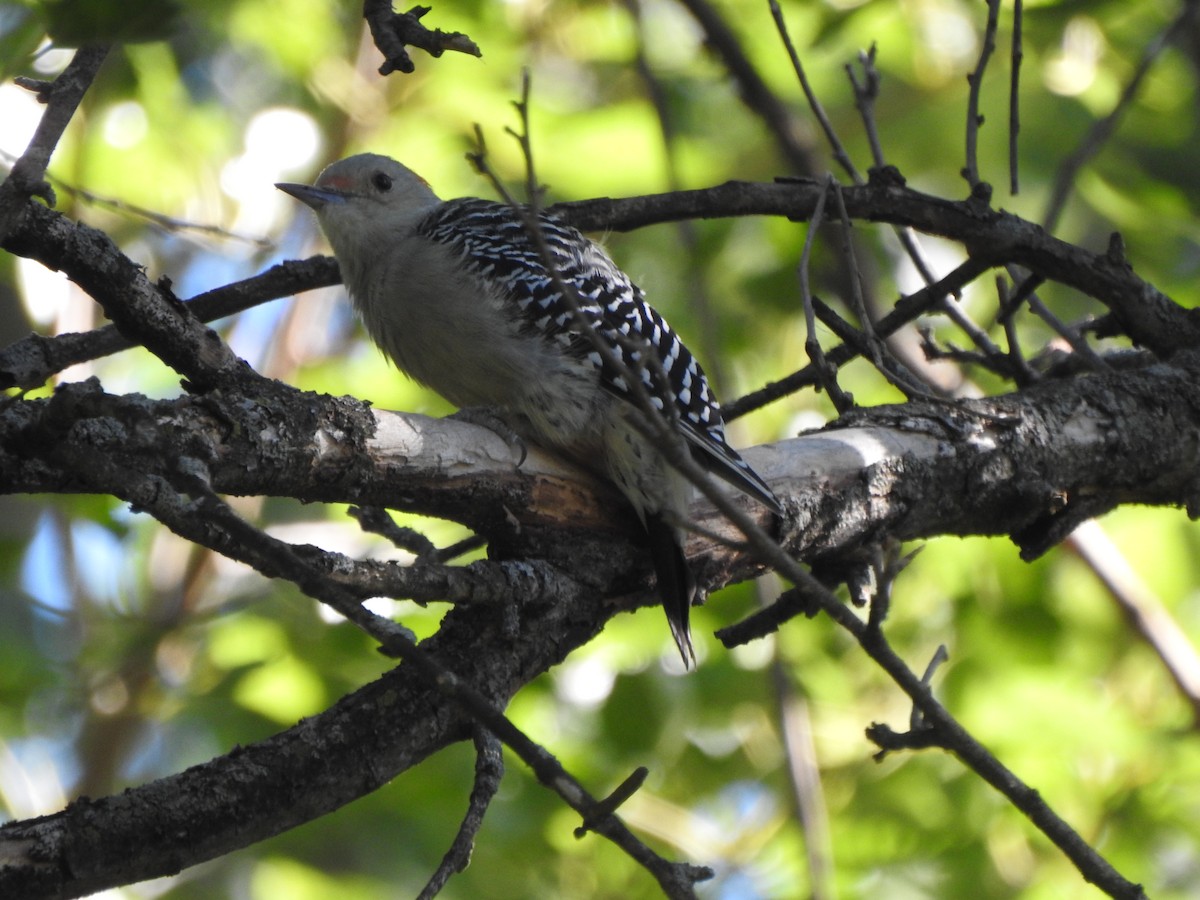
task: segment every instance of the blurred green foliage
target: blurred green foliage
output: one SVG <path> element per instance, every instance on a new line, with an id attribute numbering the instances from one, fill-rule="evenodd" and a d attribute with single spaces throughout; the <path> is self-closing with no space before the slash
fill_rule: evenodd
<path id="1" fill-rule="evenodd" d="M 135 31 L 121 34 L 110 17 L 130 4 L 62 2 L 0 7 L 0 74 L 53 75 L 67 57 L 40 44 L 46 29 L 67 44 L 106 38 L 139 39 L 114 53 L 55 157 L 50 173 L 72 187 L 231 232 L 226 238 L 155 226 L 132 212 L 62 191 L 65 210 L 111 232 L 133 257 L 189 295 L 259 271 L 278 258 L 322 251 L 310 218 L 269 187 L 274 180 L 310 178 L 326 161 L 366 148 L 399 157 L 424 174 L 444 196 L 490 193 L 464 159 L 476 122 L 485 131 L 494 166 L 520 191 L 524 160 L 508 136 L 523 66 L 533 75 L 532 128 L 538 173 L 553 200 L 622 195 L 792 174 L 681 4 L 642 0 L 639 27 L 627 4 L 590 0 L 435 3 L 427 25 L 472 36 L 484 57 L 415 55 L 416 74 L 382 79 L 353 2 L 255 0 L 180 3 L 169 22 L 161 4 L 139 4 Z M 701 670 L 681 678 L 657 610 L 617 618 L 600 638 L 516 697 L 510 715 L 599 795 L 644 763 L 652 776 L 624 810 L 628 822 L 669 855 L 715 866 L 708 898 L 805 898 L 814 892 L 786 768 L 772 667 L 776 659 L 805 707 L 822 781 L 834 883 L 840 897 L 1088 898 L 1097 895 L 1048 842 L 957 760 L 933 751 L 873 761 L 866 725 L 909 721 L 904 696 L 826 619 L 794 621 L 774 640 L 728 654 L 710 636 L 759 602 L 753 584 L 717 594 L 695 617 Z M 0 806 L 10 818 L 53 811 L 72 795 L 112 793 L 271 734 L 376 676 L 386 665 L 363 636 L 326 618 L 299 592 L 179 542 L 151 522 L 102 497 L 1 498 L 0 503 Z M 1159 898 L 1195 897 L 1200 874 L 1200 741 L 1186 702 L 1085 565 L 1064 549 L 1028 565 L 1005 540 L 933 539 L 898 583 L 887 633 L 915 669 L 945 643 L 951 658 L 934 682 L 951 711 L 1129 877 Z M 861 171 L 871 159 L 843 67 L 874 43 L 883 80 L 875 114 L 885 153 L 915 187 L 961 198 L 967 76 L 978 56 L 984 5 L 961 0 L 784 1 L 783 8 L 815 89 Z M 718 377 L 721 394 L 730 398 L 802 365 L 804 333 L 794 273 L 806 227 L 782 221 L 743 220 L 656 227 L 607 239 L 613 252 Z M 379 898 L 415 895 L 450 843 L 470 789 L 471 749 L 457 746 L 338 813 L 155 886 L 162 898 Z M 1021 87 L 1020 194 L 1007 192 L 1008 9 L 983 91 L 980 166 L 1002 207 L 1040 219 L 1058 166 L 1115 101 L 1147 45 L 1179 9 L 1175 2 L 1027 2 Z M 1196 47 L 1167 50 L 1111 140 L 1079 177 L 1057 233 L 1096 250 L 1119 228 L 1140 274 L 1189 306 L 1198 269 Z M 652 879 L 600 838 L 573 839 L 574 816 L 513 761 L 479 838 L 471 867 L 444 890 L 445 897 L 655 897 Z M 235 348 L 263 371 L 306 388 L 363 396 L 381 406 L 444 414 L 445 403 L 399 378 L 362 339 L 338 291 L 323 291 L 254 311 L 222 326 Z M 1200 533 L 1179 511 L 1126 509 L 1106 517 L 1102 528 L 1195 642 L 1200 636 Z M 86 297 L 0 257 L 0 318 L 48 332 L 89 328 L 97 314 Z M 719 5 L 767 82 L 791 105 L 819 164 L 833 168 L 762 3 L 730 0 Z M 245 499 L 239 510 L 289 538 L 363 555 L 389 552 L 348 524 L 344 511 Z M 823 394 L 783 400 L 733 426 L 735 444 L 773 440 L 831 415 Z M 99 375 L 109 390 L 172 395 L 178 380 L 145 353 L 128 353 L 63 376 Z M 890 235 L 867 226 L 881 304 L 915 284 Z M 0 88 L 0 144 L 19 154 L 38 109 L 9 83 Z M 873 371 L 858 363 L 845 370 L 846 385 L 864 405 L 899 399 Z M 667 107 L 669 143 L 635 62 L 639 40 Z M 962 301 L 977 321 L 992 322 L 995 295 L 981 282 Z M 421 635 L 435 629 L 440 611 L 397 604 L 394 610 Z M 1066 319 L 1093 311 L 1085 300 L 1051 289 L 1046 296 Z M 1053 337 L 1041 323 L 1022 321 L 1021 340 L 1033 351 Z M 463 535 L 448 522 L 414 522 L 439 544 Z M 955 247 L 926 243 L 939 272 L 957 260 Z M 963 344 L 944 321 L 935 333 Z M 1006 388 L 971 372 L 988 392 Z"/>

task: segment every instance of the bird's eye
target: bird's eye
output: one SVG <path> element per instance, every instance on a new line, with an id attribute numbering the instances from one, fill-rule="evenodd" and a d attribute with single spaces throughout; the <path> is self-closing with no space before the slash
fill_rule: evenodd
<path id="1" fill-rule="evenodd" d="M 371 179 L 372 185 L 381 192 L 386 192 L 390 190 L 393 184 L 393 180 L 390 176 L 383 172 L 376 172 Z"/>

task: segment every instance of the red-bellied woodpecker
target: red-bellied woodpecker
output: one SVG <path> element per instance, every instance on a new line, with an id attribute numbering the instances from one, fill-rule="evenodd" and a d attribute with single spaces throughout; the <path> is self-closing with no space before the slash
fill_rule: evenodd
<path id="1" fill-rule="evenodd" d="M 702 466 L 779 513 L 780 505 L 768 486 L 726 442 L 720 408 L 697 361 L 644 296 L 598 245 L 554 216 L 539 212 L 536 222 L 542 245 L 532 237 L 521 212 L 506 204 L 477 199 L 440 200 L 424 180 L 392 159 L 365 153 L 336 162 L 322 172 L 315 185 L 276 185 L 314 210 L 338 260 L 344 282 L 373 339 L 403 372 L 460 406 L 493 408 L 519 435 L 562 454 L 611 480 L 626 495 L 645 526 L 666 616 L 685 663 L 694 662 L 688 621 L 698 590 L 681 548 L 691 487 L 633 422 L 641 414 L 628 378 L 637 378 L 657 411 L 673 410 L 689 451 Z M 596 337 L 612 352 L 609 360 L 597 350 Z M 595 338 L 581 326 L 576 309 L 590 326 Z"/>

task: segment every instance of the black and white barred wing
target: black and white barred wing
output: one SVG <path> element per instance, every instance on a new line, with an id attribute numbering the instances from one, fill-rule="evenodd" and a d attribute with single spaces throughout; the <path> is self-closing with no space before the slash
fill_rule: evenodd
<path id="1" fill-rule="evenodd" d="M 698 463 L 777 512 L 782 510 L 770 489 L 726 441 L 719 407 L 700 365 L 664 319 L 645 300 L 643 292 L 615 264 L 600 247 L 573 228 L 543 213 L 538 224 L 559 279 L 574 290 L 581 314 L 633 377 L 638 377 L 652 404 L 662 412 L 671 404 L 679 418 L 681 428 Z M 499 283 L 515 304 L 530 333 L 561 342 L 567 352 L 589 361 L 598 369 L 603 387 L 618 397 L 636 402 L 624 373 L 606 361 L 580 327 L 570 302 L 562 295 L 520 216 L 509 206 L 479 199 L 464 199 L 445 203 L 418 228 L 429 239 L 452 245 L 463 255 L 467 268 L 480 277 Z"/>

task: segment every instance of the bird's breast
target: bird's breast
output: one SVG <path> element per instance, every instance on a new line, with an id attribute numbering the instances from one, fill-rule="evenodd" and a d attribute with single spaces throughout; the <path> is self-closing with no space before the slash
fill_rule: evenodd
<path id="1" fill-rule="evenodd" d="M 588 361 L 566 353 L 560 342 L 523 329 L 513 301 L 493 286 L 433 252 L 422 252 L 417 242 L 410 252 L 394 254 L 348 286 L 370 336 L 403 372 L 458 406 L 488 406 L 511 413 L 532 440 L 576 454 L 597 442 L 593 435 L 599 406 L 608 399 L 600 387 L 599 371 Z"/>

